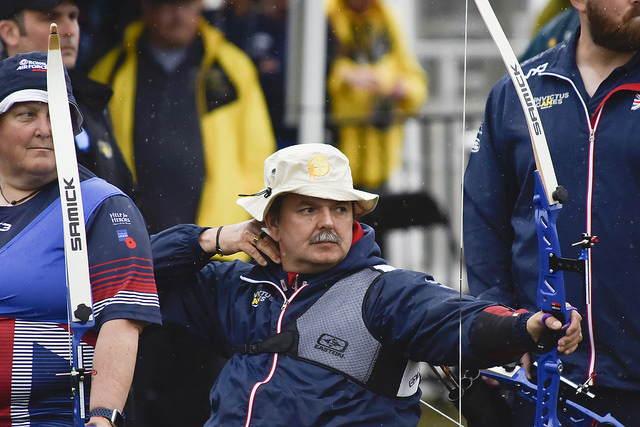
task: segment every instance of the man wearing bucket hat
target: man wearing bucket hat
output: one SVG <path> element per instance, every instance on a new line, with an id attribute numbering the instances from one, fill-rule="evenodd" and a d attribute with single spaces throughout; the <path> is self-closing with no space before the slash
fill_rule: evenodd
<path id="1" fill-rule="evenodd" d="M 0 62 L 0 206 L 0 377 L 0 425 L 73 425 L 73 416 L 70 365 L 71 349 L 68 318 L 62 213 L 48 106 L 47 79 L 47 54 L 38 51 L 9 57 Z M 90 425 L 112 427 L 109 418 L 118 419 L 126 401 L 135 365 L 138 337 L 143 324 L 161 322 L 156 290 L 151 270 L 151 253 L 143 218 L 130 199 L 119 190 L 80 166 L 79 173 L 87 234 L 88 257 L 96 326 L 85 334 L 81 345 L 85 368 L 93 370 L 89 397 Z M 80 131 L 82 119 L 67 77 L 68 98 L 75 134 Z"/>
<path id="2" fill-rule="evenodd" d="M 4 48 L 5 57 L 33 51 L 47 52 L 50 24 L 56 22 L 59 32 L 63 61 L 68 70 L 73 86 L 78 105 L 84 117 L 82 132 L 76 136 L 76 154 L 78 162 L 100 177 L 119 188 L 129 195 L 133 194 L 134 184 L 132 175 L 115 140 L 107 104 L 113 92 L 106 85 L 90 79 L 76 67 L 80 46 L 79 8 L 77 0 L 3 0 L 0 4 L 0 40 Z"/>
<path id="3" fill-rule="evenodd" d="M 490 366 L 513 359 L 528 348 L 533 348 L 548 328 L 560 329 L 560 321 L 522 310 L 517 312 L 466 296 L 435 282 L 430 275 L 392 268 L 380 257 L 373 230 L 356 219 L 376 208 L 377 195 L 354 189 L 348 160 L 339 150 L 327 144 L 303 144 L 284 148 L 266 159 L 264 167 L 265 189 L 237 201 L 256 220 L 207 230 L 193 225 L 179 225 L 152 237 L 155 276 L 161 293 L 163 321 L 182 324 L 219 353 L 230 358 L 210 392 L 211 416 L 205 425 L 416 425 L 420 415 L 418 361 L 451 365 L 457 363 L 459 315 L 462 322 L 463 364 L 472 367 Z M 573 314 L 565 336 L 556 341 L 560 351 L 571 354 L 581 339 L 578 314 Z M 249 253 L 259 264 L 211 261 L 210 257 L 239 251 Z"/>

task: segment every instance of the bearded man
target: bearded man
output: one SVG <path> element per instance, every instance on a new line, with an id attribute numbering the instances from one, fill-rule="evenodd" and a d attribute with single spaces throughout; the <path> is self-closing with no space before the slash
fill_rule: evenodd
<path id="1" fill-rule="evenodd" d="M 579 250 L 571 244 L 580 240 L 582 233 L 598 237 L 598 243 L 591 249 L 590 288 L 585 286 L 580 274 L 565 274 L 567 300 L 583 303 L 578 307 L 586 322 L 589 345 L 582 345 L 575 354 L 563 359 L 563 374 L 579 384 L 586 384 L 597 397 L 589 404 L 598 413 L 610 412 L 625 425 L 636 425 L 640 398 L 640 326 L 634 322 L 640 297 L 638 282 L 640 278 L 640 212 L 637 208 L 640 191 L 640 119 L 640 3 L 627 0 L 571 0 L 579 14 L 580 26 L 570 38 L 522 65 L 538 107 L 559 183 L 568 190 L 569 198 L 557 223 L 562 255 L 575 258 Z M 493 89 L 488 99 L 484 118 L 471 154 L 465 177 L 464 240 L 469 286 L 472 294 L 513 307 L 531 309 L 536 306 L 538 251 L 533 215 L 534 173 L 536 168 L 527 126 L 512 84 L 506 76 Z"/>

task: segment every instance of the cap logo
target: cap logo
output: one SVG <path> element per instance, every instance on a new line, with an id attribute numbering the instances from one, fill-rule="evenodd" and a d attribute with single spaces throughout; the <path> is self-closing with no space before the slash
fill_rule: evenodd
<path id="1" fill-rule="evenodd" d="M 35 71 L 46 71 L 47 69 L 47 63 L 42 61 L 35 61 L 24 58 L 24 59 L 20 60 L 18 66 L 16 70 L 17 71 L 28 69 L 31 69 Z"/>
<path id="2" fill-rule="evenodd" d="M 327 175 L 329 173 L 330 167 L 328 160 L 323 156 L 319 155 L 314 157 L 310 160 L 309 165 L 310 179 L 313 179 Z"/>

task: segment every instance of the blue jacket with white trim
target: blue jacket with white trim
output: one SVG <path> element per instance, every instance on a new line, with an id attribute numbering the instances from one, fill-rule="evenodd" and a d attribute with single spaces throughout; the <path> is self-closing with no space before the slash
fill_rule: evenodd
<path id="1" fill-rule="evenodd" d="M 558 231 L 563 257 L 577 258 L 580 249 L 572 246 L 587 229 L 587 198 L 592 197 L 592 234 L 600 238 L 591 252 L 593 275 L 592 290 L 594 338 L 596 352 L 595 385 L 640 390 L 640 327 L 636 321 L 639 298 L 640 262 L 640 211 L 637 206 L 640 188 L 640 56 L 636 55 L 630 62 L 612 72 L 591 97 L 587 94 L 575 60 L 578 30 L 570 39 L 526 62 L 522 65 L 540 114 L 559 183 L 568 190 L 569 197 L 558 217 Z M 464 224 L 464 243 L 469 285 L 471 294 L 514 307 L 535 310 L 538 274 L 538 249 L 534 220 L 533 200 L 535 163 L 525 117 L 511 81 L 506 75 L 492 90 L 487 101 L 484 119 L 471 154 L 465 177 Z M 585 339 L 574 354 L 562 358 L 564 363 L 563 375 L 581 384 L 587 379 L 590 350 L 586 323 L 583 324 Z M 577 307 L 586 321 L 585 292 L 581 275 L 565 272 L 567 300 Z M 593 171 L 589 172 L 590 152 L 593 157 Z"/>
<path id="2" fill-rule="evenodd" d="M 210 261 L 211 254 L 203 253 L 197 239 L 204 229 L 193 225 L 180 225 L 152 237 L 156 280 L 160 291 L 164 322 L 182 324 L 224 356 L 230 357 L 210 393 L 212 413 L 207 425 L 244 425 L 248 418 L 253 425 L 416 425 L 420 417 L 419 390 L 409 397 L 385 397 L 372 391 L 336 372 L 282 353 L 238 354 L 233 351 L 238 346 L 263 342 L 301 315 L 337 281 L 353 273 L 370 267 L 383 266 L 383 270 L 390 269 L 379 255 L 372 228 L 363 225 L 364 235 L 354 243 L 347 257 L 338 265 L 320 274 L 291 276 L 277 264 L 264 268 L 239 261 L 229 262 Z M 411 360 L 450 365 L 458 363 L 458 323 L 461 306 L 463 360 L 467 367 L 491 366 L 502 360 L 501 350 L 516 350 L 531 344 L 524 325 L 530 314 L 517 316 L 512 310 L 468 297 L 435 282 L 431 276 L 413 271 L 393 270 L 382 274 L 369 289 L 362 307 L 353 307 L 361 313 L 370 333 L 385 346 L 395 346 Z M 497 339 L 495 330 L 485 326 L 495 319 L 506 321 L 505 340 Z M 483 310 L 489 308 L 503 312 L 498 316 Z M 480 315 L 487 322 L 475 322 Z"/>

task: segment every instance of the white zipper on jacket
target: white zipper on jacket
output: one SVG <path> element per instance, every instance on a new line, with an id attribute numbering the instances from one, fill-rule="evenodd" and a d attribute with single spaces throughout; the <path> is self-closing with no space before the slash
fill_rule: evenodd
<path id="1" fill-rule="evenodd" d="M 245 423 L 245 427 L 249 427 L 251 423 L 252 412 L 256 394 L 260 386 L 269 382 L 275 373 L 279 357 L 279 353 L 274 353 L 272 360 L 271 367 L 267 376 L 264 380 L 257 382 L 252 388 L 249 398 Z M 284 301 L 281 307 L 281 311 L 279 315 L 276 329 L 276 333 L 280 333 L 282 329 L 282 323 L 286 310 L 292 301 L 308 284 L 306 281 L 287 299 L 286 295 L 282 289 L 275 284 L 267 281 L 266 283 L 274 287 L 280 294 L 283 298 Z M 242 279 L 253 282 L 244 277 Z"/>

